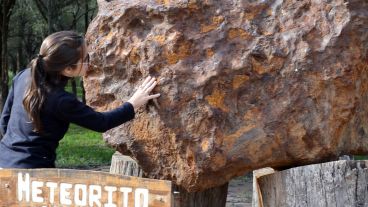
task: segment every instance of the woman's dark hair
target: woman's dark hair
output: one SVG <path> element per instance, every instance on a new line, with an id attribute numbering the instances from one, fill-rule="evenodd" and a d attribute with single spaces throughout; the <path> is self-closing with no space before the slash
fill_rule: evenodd
<path id="1" fill-rule="evenodd" d="M 57 87 L 64 86 L 69 79 L 61 74 L 61 71 L 67 67 L 75 67 L 75 65 L 85 53 L 83 45 L 84 43 L 84 38 L 73 31 L 60 31 L 52 34 L 45 38 L 41 46 L 38 56 L 31 61 L 29 66 L 31 69 L 31 82 L 28 89 L 26 90 L 23 102 L 24 107 L 34 127 L 34 131 L 41 133 L 43 130 L 40 116 L 40 112 L 48 92 Z"/>

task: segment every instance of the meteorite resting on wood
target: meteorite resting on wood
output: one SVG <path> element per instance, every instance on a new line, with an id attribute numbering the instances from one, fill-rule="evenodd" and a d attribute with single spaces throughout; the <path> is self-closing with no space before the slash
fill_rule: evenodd
<path id="1" fill-rule="evenodd" d="M 264 1 L 242 0 L 173 1 L 167 0 L 119 0 L 107 1 L 99 0 L 99 13 L 88 28 L 87 37 L 93 65 L 85 78 L 88 104 L 102 111 L 114 108 L 128 99 L 146 76 L 152 75 L 160 80 L 153 93 L 162 93 L 156 104 L 151 103 L 137 112 L 135 120 L 104 133 L 104 139 L 124 154 L 128 153 L 137 160 L 150 178 L 170 179 L 190 191 L 202 190 L 225 183 L 233 177 L 261 167 L 284 167 L 315 163 L 334 158 L 342 154 L 359 154 L 368 153 L 368 84 L 367 75 L 368 17 L 368 2 L 364 0 L 268 0 Z"/>

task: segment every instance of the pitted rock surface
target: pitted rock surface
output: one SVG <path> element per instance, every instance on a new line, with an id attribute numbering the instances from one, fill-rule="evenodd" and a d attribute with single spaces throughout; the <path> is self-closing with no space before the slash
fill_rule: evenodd
<path id="1" fill-rule="evenodd" d="M 88 104 L 101 111 L 115 108 L 130 97 L 147 75 L 158 77 L 159 83 L 153 92 L 162 94 L 155 103 L 151 101 L 137 112 L 135 120 L 104 133 L 104 139 L 124 154 L 128 154 L 138 161 L 148 177 L 171 180 L 191 191 L 202 190 L 228 182 L 231 178 L 265 166 L 280 168 L 319 162 L 334 158 L 341 154 L 362 154 L 368 152 L 368 89 L 367 70 L 368 22 L 368 2 L 364 0 L 269 0 L 262 1 L 244 0 L 206 0 L 202 1 L 184 0 L 113 0 L 109 1 L 99 0 L 99 13 L 88 28 L 87 37 L 92 65 L 85 79 Z"/>

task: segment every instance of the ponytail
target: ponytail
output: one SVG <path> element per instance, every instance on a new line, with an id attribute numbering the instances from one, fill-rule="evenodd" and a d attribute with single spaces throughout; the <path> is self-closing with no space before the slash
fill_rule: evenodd
<path id="1" fill-rule="evenodd" d="M 40 54 L 38 57 L 32 60 L 31 64 L 31 82 L 28 88 L 25 93 L 25 97 L 23 100 L 23 104 L 26 111 L 28 115 L 34 126 L 34 131 L 42 133 L 42 125 L 40 115 L 41 109 L 45 99 L 46 95 L 45 82 L 46 78 L 46 74 L 43 68 L 43 58 Z"/>
<path id="2" fill-rule="evenodd" d="M 25 92 L 25 95 L 23 101 L 23 105 L 33 125 L 35 132 L 42 133 L 43 131 L 41 116 L 41 110 L 46 99 L 46 96 L 49 92 L 58 87 L 64 87 L 68 81 L 68 77 L 62 75 L 61 72 L 67 67 L 75 67 L 75 65 L 83 56 L 84 52 L 83 48 L 84 38 L 73 31 L 61 31 L 49 35 L 42 43 L 38 57 L 33 59 L 30 64 L 31 74 L 31 82 L 28 88 Z"/>

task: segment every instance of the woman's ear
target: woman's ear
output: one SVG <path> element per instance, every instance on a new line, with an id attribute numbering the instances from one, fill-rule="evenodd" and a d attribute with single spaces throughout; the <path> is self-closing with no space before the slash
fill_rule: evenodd
<path id="1" fill-rule="evenodd" d="M 67 67 L 61 71 L 61 74 L 67 77 L 73 77 L 74 71 L 75 70 L 71 67 L 69 66 Z"/>

